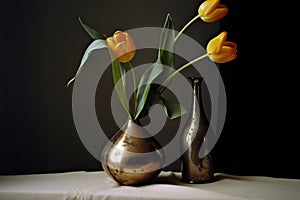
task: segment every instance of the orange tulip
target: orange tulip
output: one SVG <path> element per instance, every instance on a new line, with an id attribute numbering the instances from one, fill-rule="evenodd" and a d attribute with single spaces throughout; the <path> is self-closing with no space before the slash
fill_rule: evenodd
<path id="1" fill-rule="evenodd" d="M 221 19 L 222 18 L 228 13 L 228 9 L 224 4 L 220 4 L 220 0 L 206 0 L 199 6 L 198 13 L 200 18 L 204 21 L 209 23 L 210 22 L 214 22 Z"/>
<path id="2" fill-rule="evenodd" d="M 209 58 L 213 61 L 217 63 L 223 63 L 228 62 L 235 59 L 237 56 L 237 44 L 233 42 L 227 41 L 226 40 L 227 36 L 227 32 L 223 31 L 217 36 L 211 40 L 210 41 L 207 46 L 207 51 Z"/>
<path id="3" fill-rule="evenodd" d="M 107 38 L 107 45 L 112 54 L 114 55 L 117 60 L 123 63 L 129 62 L 134 57 L 136 50 L 134 42 L 132 38 L 129 34 L 118 30 L 119 31 L 116 31 L 112 37 Z"/>

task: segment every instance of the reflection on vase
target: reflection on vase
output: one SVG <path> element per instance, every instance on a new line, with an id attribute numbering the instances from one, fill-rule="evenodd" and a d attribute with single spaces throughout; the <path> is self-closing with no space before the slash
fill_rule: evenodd
<path id="1" fill-rule="evenodd" d="M 161 146 L 156 139 L 149 134 L 145 129 L 132 120 L 128 120 L 119 131 L 117 131 L 104 147 L 102 151 L 101 160 L 103 169 L 109 176 L 122 185 L 141 185 L 146 184 L 151 182 L 158 176 L 161 171 L 164 164 L 165 159 L 165 155 Z"/>
<path id="2" fill-rule="evenodd" d="M 190 78 L 192 84 L 193 90 L 193 96 L 191 109 L 189 118 L 181 136 L 181 152 L 182 150 L 181 162 L 182 182 L 191 183 L 201 183 L 210 182 L 214 179 L 214 174 L 212 162 L 212 157 L 210 153 L 203 153 L 204 157 L 200 155 L 200 150 L 204 144 L 206 134 L 209 126 L 209 122 L 205 114 L 204 109 L 201 87 L 201 83 L 203 82 L 203 78 Z M 205 146 L 203 151 L 205 152 Z"/>

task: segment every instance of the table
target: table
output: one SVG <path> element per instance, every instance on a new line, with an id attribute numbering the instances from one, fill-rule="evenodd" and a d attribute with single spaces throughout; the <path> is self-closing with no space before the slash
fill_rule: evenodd
<path id="1" fill-rule="evenodd" d="M 181 176 L 180 172 L 162 171 L 153 184 L 142 186 L 120 186 L 115 181 L 108 177 L 106 173 L 102 171 L 95 172 L 79 171 L 74 172 L 22 175 L 4 175 L 0 176 L 0 200 L 81 200 L 127 200 L 125 199 L 135 200 L 140 199 L 145 200 L 167 200 L 171 199 L 190 200 L 210 200 L 214 199 L 219 200 L 247 200 L 251 199 L 278 200 L 300 200 L 300 179 L 292 179 L 276 178 L 260 176 L 239 176 L 220 173 L 215 173 L 215 181 L 211 183 L 201 184 L 187 184 L 180 181 Z"/>

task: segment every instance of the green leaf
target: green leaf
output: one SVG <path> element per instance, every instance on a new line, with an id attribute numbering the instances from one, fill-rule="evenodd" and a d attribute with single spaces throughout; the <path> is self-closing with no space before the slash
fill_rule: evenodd
<path id="1" fill-rule="evenodd" d="M 145 71 L 140 80 L 139 85 L 137 91 L 137 100 L 138 104 L 137 105 L 134 119 L 137 119 L 143 108 L 147 99 L 151 84 L 156 77 L 163 71 L 163 65 L 159 63 L 154 63 Z"/>
<path id="2" fill-rule="evenodd" d="M 165 113 L 168 118 L 172 120 L 173 119 L 177 118 L 187 113 L 187 111 L 184 107 L 177 103 L 170 100 L 168 100 L 162 97 L 158 92 L 154 90 L 150 90 L 149 93 L 147 100 L 144 106 L 144 108 L 140 114 L 139 117 L 142 118 L 148 115 L 152 106 L 156 104 L 159 104 L 163 106 L 164 108 Z M 157 85 L 151 85 L 151 87 L 155 86 Z"/>
<path id="3" fill-rule="evenodd" d="M 107 46 L 105 40 L 98 39 L 98 40 L 93 41 L 88 47 L 85 51 L 85 52 L 81 60 L 80 66 L 79 67 L 74 77 L 70 80 L 69 81 L 67 84 L 68 87 L 79 75 L 82 70 L 85 63 L 89 56 L 91 55 L 92 51 L 99 49 L 106 48 L 107 48 Z"/>
<path id="4" fill-rule="evenodd" d="M 185 108 L 179 104 L 172 101 L 166 99 L 162 97 L 160 97 L 163 105 L 164 107 L 165 112 L 168 117 L 168 118 L 173 119 L 174 119 L 183 115 L 188 111 Z"/>
<path id="5" fill-rule="evenodd" d="M 148 112 L 152 105 L 156 104 L 158 99 L 154 98 L 153 97 L 151 101 L 147 101 L 149 90 L 155 92 L 156 88 L 152 84 L 155 79 L 158 82 L 162 82 L 158 80 L 164 80 L 171 72 L 162 66 L 165 65 L 173 68 L 175 59 L 174 52 L 174 46 L 175 34 L 174 29 L 170 15 L 168 14 L 165 21 L 161 35 L 157 61 L 142 75 L 138 88 L 137 93 L 137 100 L 138 104 L 137 105 L 134 119 L 137 119 L 143 110 L 143 115 Z M 144 107 L 145 105 L 146 103 L 146 107 Z"/>
<path id="6" fill-rule="evenodd" d="M 107 38 L 107 36 L 106 35 L 102 35 L 100 34 L 96 31 L 90 27 L 85 23 L 82 21 L 80 17 L 79 16 L 79 21 L 82 26 L 87 32 L 90 36 L 91 38 L 95 40 L 98 39 L 106 40 Z"/>
<path id="7" fill-rule="evenodd" d="M 171 66 L 169 67 L 174 67 L 175 58 L 174 51 L 174 46 L 175 34 L 173 25 L 172 20 L 170 14 L 168 14 L 166 18 L 161 36 L 160 43 L 160 48 L 158 54 L 158 60 L 164 65 Z"/>
<path id="8" fill-rule="evenodd" d="M 142 118 L 148 115 L 150 110 L 152 106 L 158 103 L 160 103 L 161 100 L 158 93 L 156 92 L 158 91 L 151 89 L 154 87 L 155 87 L 157 86 L 152 84 L 151 87 L 150 91 L 149 89 L 148 97 L 143 108 L 138 117 L 141 118 Z"/>
<path id="9" fill-rule="evenodd" d="M 169 14 L 168 14 L 165 21 L 162 33 L 161 34 L 160 45 L 157 62 L 159 62 L 166 66 L 170 67 L 170 70 L 167 70 L 167 68 L 163 69 L 165 70 L 160 74 L 156 80 L 156 82 L 161 82 L 165 80 L 173 71 L 175 63 L 174 43 L 175 39 L 175 33 L 173 25 L 172 20 Z M 157 92 L 161 93 L 164 91 L 165 87 L 163 87 Z"/>
<path id="10" fill-rule="evenodd" d="M 126 79 L 125 75 L 126 71 L 122 64 L 119 61 L 115 60 L 112 56 L 112 71 L 113 79 L 116 91 L 120 101 L 122 105 L 125 109 L 128 114 L 130 115 L 129 103 L 126 92 Z M 121 81 L 118 80 L 122 79 L 121 80 Z"/>

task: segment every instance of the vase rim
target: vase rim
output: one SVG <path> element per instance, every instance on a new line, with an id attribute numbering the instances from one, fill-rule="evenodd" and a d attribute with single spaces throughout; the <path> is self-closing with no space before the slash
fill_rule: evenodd
<path id="1" fill-rule="evenodd" d="M 200 79 L 198 80 L 202 80 L 205 79 L 201 76 L 189 76 L 188 78 L 191 80 Z"/>

